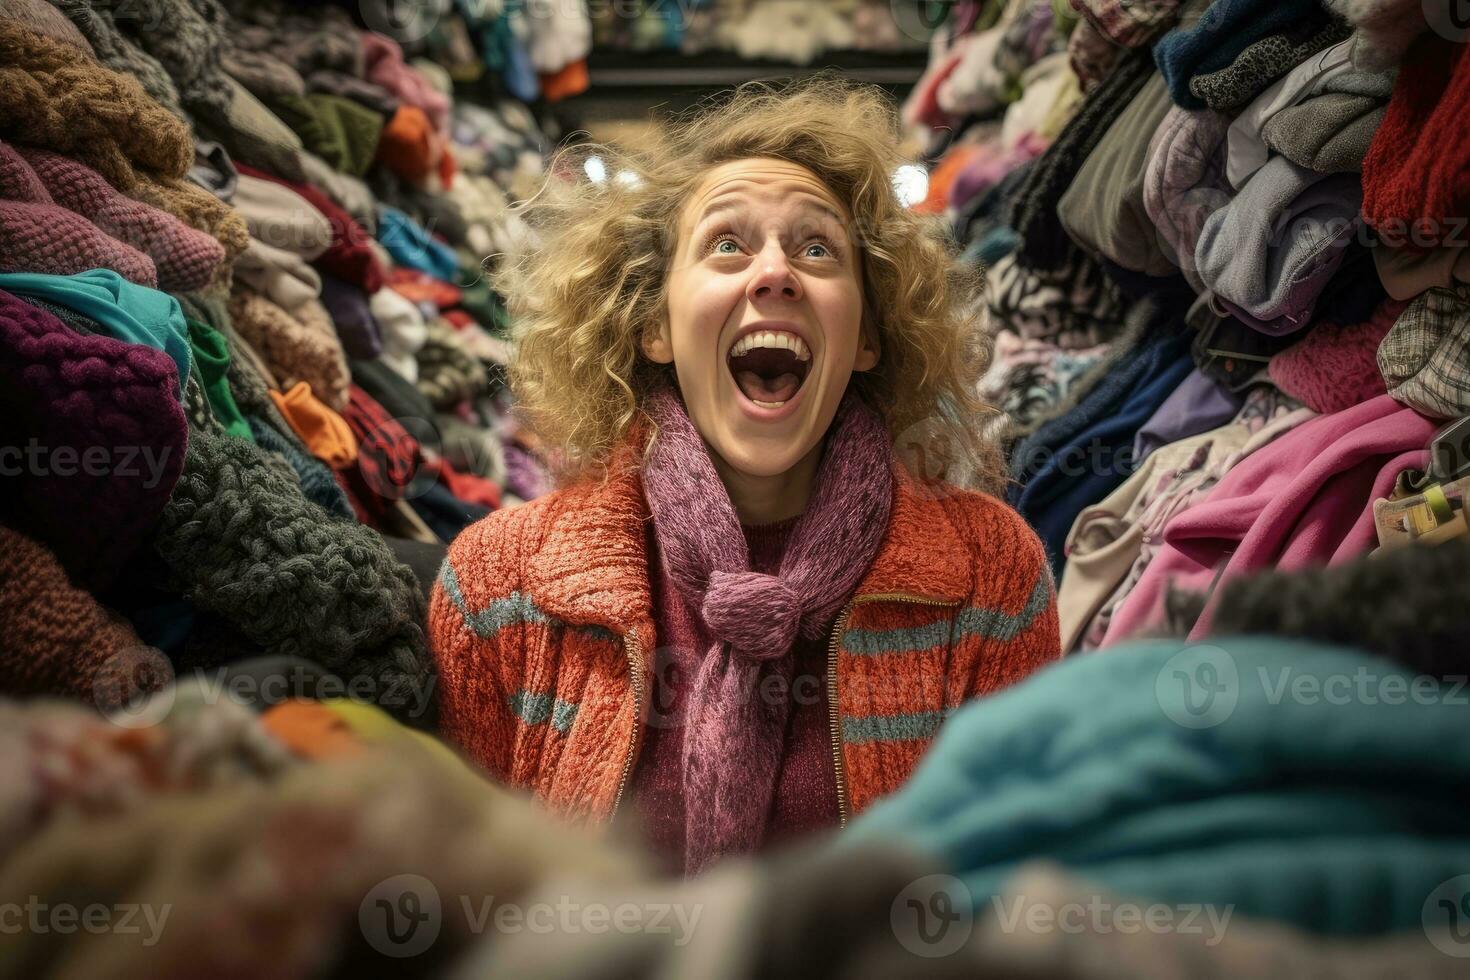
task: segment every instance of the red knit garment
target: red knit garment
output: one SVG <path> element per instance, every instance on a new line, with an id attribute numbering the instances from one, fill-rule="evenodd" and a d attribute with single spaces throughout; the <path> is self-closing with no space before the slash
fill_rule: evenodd
<path id="1" fill-rule="evenodd" d="M 1470 44 L 1450 42 L 1431 31 L 1418 38 L 1403 60 L 1389 105 L 1364 160 L 1362 180 L 1364 193 L 1362 212 L 1366 221 L 1380 231 L 1402 235 L 1418 224 L 1422 230 L 1412 243 L 1422 247 L 1464 231 L 1457 221 L 1470 213 L 1470 111 Z"/>
<path id="2" fill-rule="evenodd" d="M 658 560 L 651 523 L 649 541 L 652 590 L 659 640 L 646 736 L 632 780 L 633 810 L 651 847 L 676 872 L 684 872 L 686 803 L 683 792 L 682 719 L 698 658 L 712 643 Z M 822 639 L 811 640 L 799 635 L 793 649 L 795 665 L 790 695 L 793 701 L 765 842 L 767 847 L 804 834 L 837 826 L 839 818 L 835 768 L 829 725 L 827 685 L 827 631 Z M 751 571 L 775 574 L 796 519 L 745 529 Z"/>
<path id="3" fill-rule="evenodd" d="M 1320 414 L 1339 412 L 1385 393 L 1387 387 L 1377 359 L 1379 346 L 1407 305 L 1404 301 L 1385 299 L 1367 320 L 1359 324 L 1341 325 L 1325 322 L 1317 324 L 1299 342 L 1273 355 L 1268 366 L 1269 376 L 1281 391 Z"/>

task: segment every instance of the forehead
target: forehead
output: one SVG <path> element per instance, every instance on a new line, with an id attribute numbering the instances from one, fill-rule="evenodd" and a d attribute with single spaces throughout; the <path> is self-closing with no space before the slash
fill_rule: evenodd
<path id="1" fill-rule="evenodd" d="M 770 204 L 804 204 L 819 209 L 828 209 L 840 216 L 847 215 L 847 208 L 813 172 L 804 166 L 780 159 L 750 158 L 726 162 L 711 169 L 694 188 L 683 210 L 682 218 L 686 221 L 697 220 L 707 211 L 716 205 L 733 204 L 743 199 Z"/>

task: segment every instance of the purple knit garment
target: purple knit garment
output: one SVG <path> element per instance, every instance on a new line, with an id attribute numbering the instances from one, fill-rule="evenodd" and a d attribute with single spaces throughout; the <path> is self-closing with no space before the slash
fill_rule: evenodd
<path id="1" fill-rule="evenodd" d="M 789 687 L 792 662 L 790 652 L 798 634 L 817 637 L 852 592 L 875 556 L 887 527 L 893 492 L 891 442 L 881 419 L 851 391 L 844 397 L 832 424 L 808 505 L 793 531 L 777 576 L 750 572 L 746 541 L 733 505 L 704 444 L 675 391 L 665 388 L 652 395 L 647 411 L 660 430 L 644 464 L 644 486 L 665 571 L 699 614 L 708 633 L 718 640 L 701 661 L 689 696 L 684 744 L 684 789 L 687 814 L 686 871 L 695 874 L 726 853 L 754 851 L 762 842 L 779 766 L 790 701 L 759 697 L 762 677 L 780 675 Z"/>
<path id="2" fill-rule="evenodd" d="M 7 478 L 1 495 L 6 521 L 48 545 L 79 584 L 94 590 L 110 582 L 123 562 L 142 545 L 161 513 L 183 468 L 187 430 L 174 361 L 162 351 L 104 336 L 80 334 L 49 313 L 0 290 L 0 445 L 18 448 L 23 457 L 7 461 L 22 468 L 21 476 Z"/>
<path id="3" fill-rule="evenodd" d="M 382 354 L 383 346 L 380 327 L 370 309 L 368 296 L 359 286 L 346 282 L 328 274 L 321 273 L 321 301 L 327 309 L 336 330 L 337 336 L 349 358 L 371 360 Z"/>

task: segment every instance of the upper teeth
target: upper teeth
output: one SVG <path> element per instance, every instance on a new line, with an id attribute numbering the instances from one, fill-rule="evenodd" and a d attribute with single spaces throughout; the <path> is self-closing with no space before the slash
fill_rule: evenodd
<path id="1" fill-rule="evenodd" d="M 764 331 L 749 334 L 737 341 L 730 351 L 730 357 L 738 357 L 754 349 L 763 348 L 785 349 L 792 351 L 799 361 L 809 361 L 811 357 L 808 347 L 800 337 L 792 333 L 775 331 Z"/>

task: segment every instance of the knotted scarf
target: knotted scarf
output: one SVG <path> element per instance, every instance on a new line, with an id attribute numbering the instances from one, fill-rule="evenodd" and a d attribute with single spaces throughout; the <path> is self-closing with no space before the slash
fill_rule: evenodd
<path id="1" fill-rule="evenodd" d="M 776 575 L 751 572 L 746 540 L 732 502 L 678 394 L 666 387 L 651 396 L 648 413 L 660 429 L 644 464 L 644 485 L 665 570 L 715 643 L 699 660 L 687 707 L 683 747 L 687 871 L 694 874 L 726 853 L 754 851 L 762 842 L 774 794 L 790 706 L 789 699 L 761 697 L 766 677 L 779 677 L 788 691 L 793 671 L 792 647 L 798 635 L 818 639 L 869 567 L 887 528 L 893 493 L 890 440 L 881 418 L 849 390 L 834 417 L 806 511 L 796 522 Z"/>

